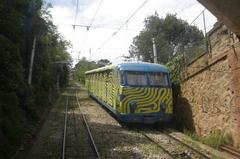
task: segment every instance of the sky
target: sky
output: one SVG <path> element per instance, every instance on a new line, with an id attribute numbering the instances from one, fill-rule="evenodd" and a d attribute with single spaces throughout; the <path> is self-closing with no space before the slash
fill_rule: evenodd
<path id="1" fill-rule="evenodd" d="M 72 57 L 74 65 L 79 59 L 85 57 L 89 60 L 109 59 L 113 63 L 115 64 L 123 62 L 123 56 L 129 56 L 129 47 L 132 43 L 135 36 L 137 36 L 144 26 L 144 19 L 148 16 L 155 14 L 156 11 L 160 17 L 164 18 L 167 13 L 176 14 L 178 18 L 185 20 L 190 23 L 203 11 L 204 7 L 196 0 L 148 0 L 140 10 L 124 25 L 123 25 L 127 20 L 146 0 L 46 0 L 47 3 L 51 3 L 53 7 L 49 10 L 52 15 L 54 24 L 58 27 L 58 30 L 64 38 L 72 43 L 72 47 L 68 49 Z M 208 32 L 217 20 L 209 11 L 205 10 L 206 28 Z M 199 29 L 203 30 L 204 26 L 202 16 L 198 17 L 192 25 L 196 25 Z M 117 32 L 114 36 L 111 35 L 121 26 L 122 26 L 121 30 Z M 73 27 L 74 24 L 80 26 Z M 85 26 L 91 26 L 89 29 Z M 103 42 L 107 41 L 107 43 Z"/>

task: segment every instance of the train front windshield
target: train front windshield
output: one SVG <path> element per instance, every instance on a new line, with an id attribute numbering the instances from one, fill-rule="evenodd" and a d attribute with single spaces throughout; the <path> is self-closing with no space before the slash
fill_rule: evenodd
<path id="1" fill-rule="evenodd" d="M 166 73 L 154 72 L 147 72 L 149 73 L 143 72 L 126 72 L 125 75 L 126 75 L 126 79 L 125 84 L 131 86 L 149 86 L 164 87 L 168 87 L 169 85 L 168 75 Z"/>
<path id="2" fill-rule="evenodd" d="M 160 86 L 165 87 L 169 86 L 168 77 L 168 75 L 163 73 L 148 73 L 149 85 L 154 86 Z"/>
<path id="3" fill-rule="evenodd" d="M 127 79 L 127 84 L 133 86 L 143 86 L 147 85 L 147 83 L 146 74 L 143 72 L 128 72 L 126 73 Z"/>

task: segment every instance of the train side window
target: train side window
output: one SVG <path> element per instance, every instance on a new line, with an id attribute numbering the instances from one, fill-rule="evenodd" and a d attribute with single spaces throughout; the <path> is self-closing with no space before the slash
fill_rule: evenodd
<path id="1" fill-rule="evenodd" d="M 150 73 L 148 74 L 149 84 L 152 86 L 163 86 L 165 87 L 169 85 L 168 80 L 168 78 L 167 74 L 161 73 Z"/>

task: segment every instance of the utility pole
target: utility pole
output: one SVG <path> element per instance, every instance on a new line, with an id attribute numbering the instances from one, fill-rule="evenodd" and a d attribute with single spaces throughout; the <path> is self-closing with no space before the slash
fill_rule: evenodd
<path id="1" fill-rule="evenodd" d="M 89 62 L 91 59 L 91 48 L 89 48 Z"/>
<path id="2" fill-rule="evenodd" d="M 31 85 L 32 81 L 32 74 L 33 66 L 35 51 L 36 41 L 36 37 L 34 37 L 32 49 L 31 54 L 30 62 L 29 71 L 28 80 L 28 84 Z"/>
<path id="3" fill-rule="evenodd" d="M 88 70 L 90 70 L 90 66 L 91 58 L 91 48 L 89 48 L 89 56 L 88 67 L 87 65 Z M 81 80 L 81 82 L 82 82 L 82 81 Z"/>
<path id="4" fill-rule="evenodd" d="M 157 51 L 155 42 L 155 38 L 152 38 L 153 48 L 153 53 L 154 63 L 157 63 Z"/>
<path id="5" fill-rule="evenodd" d="M 204 31 L 205 38 L 206 46 L 206 52 L 207 50 L 209 54 L 210 52 L 209 51 L 208 44 L 208 40 L 206 28 L 205 16 L 204 9 L 202 13 L 203 17 Z"/>
<path id="6" fill-rule="evenodd" d="M 79 63 L 80 57 L 81 52 L 79 50 L 77 61 L 78 60 Z"/>

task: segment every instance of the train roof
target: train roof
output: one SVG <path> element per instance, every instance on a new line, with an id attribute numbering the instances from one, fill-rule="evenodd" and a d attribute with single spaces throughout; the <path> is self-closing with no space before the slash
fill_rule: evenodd
<path id="1" fill-rule="evenodd" d="M 135 71 L 152 72 L 164 72 L 168 73 L 169 72 L 167 67 L 163 65 L 151 63 L 142 62 L 140 63 L 126 63 L 120 64 L 117 66 L 119 70 L 124 71 Z"/>
<path id="2" fill-rule="evenodd" d="M 140 62 L 142 63 L 126 63 L 118 64 L 117 66 L 113 65 L 111 65 L 99 68 L 92 70 L 86 72 L 86 74 L 92 74 L 90 73 L 100 72 L 108 70 L 117 69 L 121 71 L 133 71 L 150 72 L 163 72 L 167 73 L 169 72 L 167 67 L 163 65 L 150 63 Z"/>
<path id="3" fill-rule="evenodd" d="M 109 66 L 102 67 L 95 69 L 85 72 L 85 74 L 95 73 L 96 72 L 100 72 L 108 70 L 111 70 L 117 67 L 114 65 L 107 65 Z"/>

